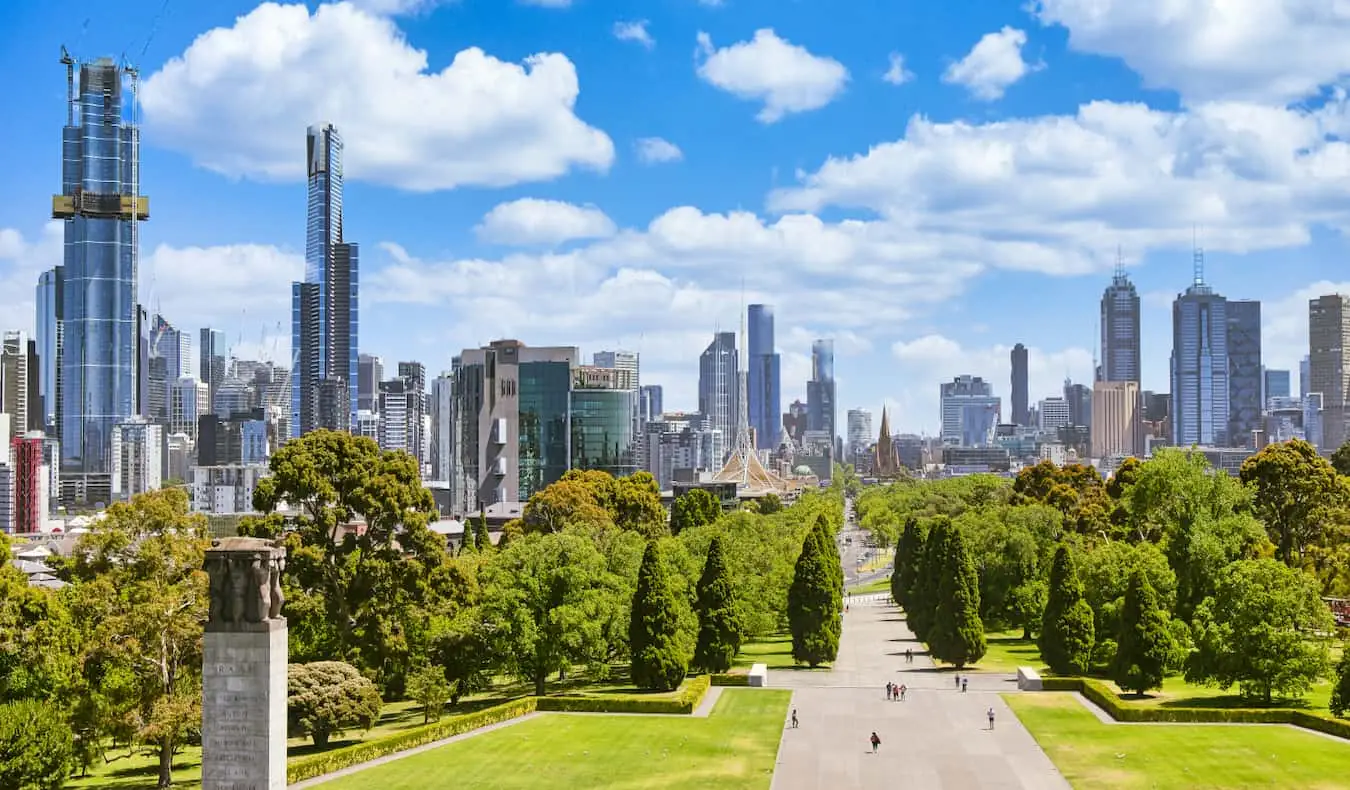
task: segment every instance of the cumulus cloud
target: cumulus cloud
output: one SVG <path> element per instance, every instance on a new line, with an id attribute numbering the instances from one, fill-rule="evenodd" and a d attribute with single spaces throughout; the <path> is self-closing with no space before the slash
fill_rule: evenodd
<path id="1" fill-rule="evenodd" d="M 44 224 L 39 232 L 31 239 L 17 229 L 0 228 L 0 317 L 0 329 L 33 332 L 35 323 L 35 291 L 39 274 L 63 262 L 63 224 L 57 220 Z"/>
<path id="2" fill-rule="evenodd" d="M 883 80 L 893 85 L 901 85 L 914 79 L 915 75 L 905 68 L 903 54 L 893 52 L 889 56 L 889 65 L 888 69 L 883 76 Z"/>
<path id="3" fill-rule="evenodd" d="M 640 161 L 647 164 L 653 164 L 679 161 L 684 157 L 680 148 L 674 144 L 660 137 L 640 138 L 636 143 L 637 154 Z"/>
<path id="4" fill-rule="evenodd" d="M 331 120 L 344 135 L 346 176 L 417 191 L 447 189 L 465 185 L 496 186 L 555 178 L 577 168 L 607 170 L 615 154 L 609 137 L 578 118 L 573 110 L 580 90 L 575 66 L 562 54 L 537 54 L 518 64 L 501 61 L 474 47 L 459 52 L 447 68 L 430 72 L 427 53 L 411 46 L 391 20 L 344 3 L 320 5 L 312 14 L 304 5 L 264 4 L 237 18 L 232 26 L 210 29 L 143 82 L 142 97 L 148 137 L 156 143 L 188 154 L 199 165 L 230 176 L 289 181 L 305 177 L 304 130 L 309 124 Z"/>
<path id="5" fill-rule="evenodd" d="M 1022 56 L 1022 48 L 1028 40 L 1024 31 L 1006 26 L 999 31 L 987 34 L 981 38 L 964 58 L 950 65 L 942 77 L 944 82 L 965 86 L 974 97 L 986 101 L 992 101 L 1001 98 L 1008 87 L 1039 67 L 1027 63 Z"/>
<path id="6" fill-rule="evenodd" d="M 1323 86 L 1340 83 L 1350 72 L 1350 50 L 1343 45 L 1350 32 L 1350 4 L 1325 0 L 1237 0 L 1222 3 L 1209 0 L 1036 0 L 1031 10 L 1044 25 L 1060 25 L 1069 31 L 1069 46 L 1078 51 L 1119 58 L 1143 77 L 1147 86 L 1177 90 L 1188 101 L 1247 100 L 1283 104 L 1314 94 Z"/>
<path id="7" fill-rule="evenodd" d="M 455 0 L 350 0 L 355 7 L 374 14 L 394 16 L 415 14 L 430 10 L 437 6 L 447 4 Z"/>
<path id="8" fill-rule="evenodd" d="M 743 100 L 764 102 L 756 117 L 762 124 L 776 123 L 788 114 L 806 112 L 824 107 L 843 91 L 849 77 L 847 69 L 837 60 L 816 55 L 777 36 L 771 28 L 756 30 L 752 40 L 733 44 L 721 49 L 715 48 L 710 36 L 702 31 L 698 35 L 699 64 L 696 72 L 706 82 Z"/>
<path id="9" fill-rule="evenodd" d="M 592 206 L 579 206 L 560 201 L 526 198 L 497 205 L 485 215 L 475 231 L 480 240 L 491 243 L 516 246 L 555 245 L 571 240 L 601 238 L 612 235 L 616 229 L 614 224 L 604 212 Z"/>
<path id="10" fill-rule="evenodd" d="M 1350 281 L 1335 282 L 1324 280 L 1297 289 L 1279 298 L 1262 300 L 1262 350 L 1263 364 L 1269 368 L 1291 370 L 1296 380 L 1301 359 L 1309 353 L 1309 301 L 1318 297 L 1333 294 L 1350 294 Z"/>
<path id="11" fill-rule="evenodd" d="M 622 41 L 630 41 L 640 44 L 648 49 L 652 49 L 656 42 L 647 29 L 649 22 L 645 20 L 628 22 L 615 22 L 613 29 L 613 36 Z"/>

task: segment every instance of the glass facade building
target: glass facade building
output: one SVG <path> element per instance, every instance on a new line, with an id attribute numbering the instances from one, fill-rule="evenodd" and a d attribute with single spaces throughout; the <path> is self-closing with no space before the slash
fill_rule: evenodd
<path id="1" fill-rule="evenodd" d="M 1011 386 L 1010 394 L 1012 414 L 1011 418 L 1014 425 L 1025 426 L 1030 425 L 1028 351 L 1024 344 L 1018 342 L 1010 352 L 1011 378 L 1010 382 Z"/>
<path id="2" fill-rule="evenodd" d="M 812 379 L 807 383 L 808 430 L 826 431 L 832 439 L 837 436 L 834 366 L 834 352 L 833 341 L 829 339 L 822 339 L 812 342 Z"/>
<path id="3" fill-rule="evenodd" d="M 43 430 L 50 436 L 60 436 L 56 421 L 59 399 L 59 389 L 60 352 L 62 345 L 63 281 L 64 267 L 58 266 L 41 274 L 36 289 L 36 341 L 39 360 L 39 410 Z"/>
<path id="4" fill-rule="evenodd" d="M 774 313 L 772 305 L 754 304 L 748 307 L 748 369 L 747 373 L 748 407 L 748 421 L 756 436 L 756 446 L 760 449 L 775 449 L 779 442 L 781 419 L 780 358 L 775 349 Z"/>
<path id="5" fill-rule="evenodd" d="M 1097 373 L 1097 380 L 1109 382 L 1139 382 L 1141 373 L 1140 340 L 1140 298 L 1134 284 L 1130 281 L 1122 268 L 1118 267 L 1111 284 L 1106 288 L 1101 301 L 1100 331 L 1101 335 L 1101 367 Z"/>
<path id="6" fill-rule="evenodd" d="M 559 479 L 569 468 L 569 413 L 573 366 L 567 361 L 523 361 L 519 364 L 518 437 L 518 501 L 527 501 L 533 494 Z M 633 411 L 631 407 L 622 417 L 631 424 Z"/>
<path id="7" fill-rule="evenodd" d="M 1229 402 L 1228 301 L 1204 283 L 1202 273 L 1197 272 L 1196 281 L 1173 303 L 1173 349 L 1170 364 L 1172 394 L 1172 439 L 1174 446 L 1226 446 L 1228 442 Z"/>
<path id="8" fill-rule="evenodd" d="M 703 419 L 703 428 L 707 431 L 716 431 L 720 439 L 715 442 L 708 457 L 711 466 L 720 468 L 728 451 L 734 446 L 739 410 L 738 358 L 735 332 L 718 332 L 700 357 L 698 389 L 699 410 Z"/>
<path id="9" fill-rule="evenodd" d="M 1246 447 L 1252 443 L 1253 432 L 1262 428 L 1263 401 L 1262 396 L 1263 384 L 1261 326 L 1261 305 L 1259 301 L 1239 300 L 1227 304 L 1227 344 L 1229 371 L 1228 378 L 1229 389 L 1228 441 L 1231 446 Z"/>
<path id="10" fill-rule="evenodd" d="M 78 65 L 78 92 L 70 97 L 70 116 L 63 130 L 62 192 L 53 198 L 53 218 L 64 220 L 64 261 L 58 272 L 60 313 L 58 409 L 63 469 L 78 474 L 110 474 L 113 470 L 111 447 L 115 426 L 133 417 L 138 411 L 138 356 L 140 349 L 137 296 L 138 254 L 135 223 L 148 218 L 148 200 L 139 196 L 138 130 L 125 117 L 127 108 L 123 87 L 124 70 L 108 59 Z M 50 323 L 43 333 L 43 343 L 52 345 Z"/>
<path id="11" fill-rule="evenodd" d="M 571 468 L 604 471 L 616 477 L 631 475 L 638 470 L 635 455 L 635 439 L 631 414 L 635 407 L 636 393 L 632 390 L 578 387 L 571 394 Z"/>

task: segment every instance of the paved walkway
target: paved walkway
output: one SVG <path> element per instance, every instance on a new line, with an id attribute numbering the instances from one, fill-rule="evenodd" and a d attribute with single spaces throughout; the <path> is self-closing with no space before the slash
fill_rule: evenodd
<path id="1" fill-rule="evenodd" d="M 1068 784 L 998 695 L 1016 689 L 1013 675 L 971 674 L 967 693 L 956 692 L 953 682 L 956 672 L 936 670 L 931 660 L 916 653 L 912 664 L 905 664 L 904 649 L 922 650 L 896 608 L 880 598 L 854 596 L 845 620 L 838 661 L 830 671 L 771 670 L 770 686 L 793 689 L 792 705 L 798 712 L 800 728 L 783 732 L 772 790 L 845 790 L 853 788 L 921 788 L 928 790 L 1006 789 L 1011 790 L 1067 790 Z M 906 702 L 888 702 L 884 691 L 888 681 L 907 685 Z M 872 754 L 868 738 L 875 729 L 882 742 L 878 754 Z M 988 731 L 986 711 L 995 708 L 997 728 Z"/>

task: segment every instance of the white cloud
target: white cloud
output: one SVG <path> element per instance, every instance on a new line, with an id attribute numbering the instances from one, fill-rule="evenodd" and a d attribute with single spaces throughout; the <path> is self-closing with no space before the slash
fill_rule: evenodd
<path id="1" fill-rule="evenodd" d="M 1316 93 L 1319 87 L 1341 82 L 1350 72 L 1350 49 L 1343 45 L 1350 33 L 1350 6 L 1339 0 L 1057 0 L 1035 0 L 1032 11 L 1044 25 L 1061 25 L 1069 30 L 1069 46 L 1075 50 L 1119 58 L 1143 77 L 1148 86 L 1175 89 L 1189 101 L 1242 99 L 1283 104 Z"/>
<path id="2" fill-rule="evenodd" d="M 35 324 L 35 291 L 39 274 L 63 262 L 63 223 L 55 221 L 45 223 L 36 238 L 30 239 L 16 229 L 0 228 L 0 330 L 20 330 L 33 333 Z"/>
<path id="3" fill-rule="evenodd" d="M 556 8 L 560 9 L 569 8 L 572 4 L 572 0 L 518 0 L 521 4 L 525 5 L 548 8 Z"/>
<path id="4" fill-rule="evenodd" d="M 467 185 L 498 186 L 556 178 L 577 167 L 606 170 L 615 152 L 609 137 L 578 119 L 573 110 L 580 89 L 574 65 L 562 54 L 535 54 L 521 65 L 500 61 L 476 48 L 464 49 L 441 72 L 428 71 L 428 54 L 411 46 L 392 22 L 345 3 L 320 5 L 312 15 L 304 6 L 267 3 L 236 19 L 233 26 L 210 29 L 143 83 L 142 96 L 148 136 L 158 144 L 188 153 L 198 165 L 232 176 L 279 180 L 305 177 L 304 130 L 309 124 L 331 120 L 344 135 L 346 175 L 421 192 Z"/>
<path id="5" fill-rule="evenodd" d="M 489 243 L 521 246 L 540 245 L 556 245 L 570 240 L 608 237 L 616 231 L 615 225 L 603 211 L 591 206 L 584 207 L 558 201 L 525 198 L 495 206 L 475 229 L 479 239 Z"/>
<path id="6" fill-rule="evenodd" d="M 613 34 L 618 40 L 636 42 L 648 49 L 652 49 L 655 45 L 655 41 L 647 29 L 649 22 L 644 20 L 629 22 L 615 22 L 613 29 Z"/>
<path id="7" fill-rule="evenodd" d="M 373 14 L 394 16 L 415 14 L 430 10 L 437 6 L 451 3 L 456 0 L 350 0 L 355 7 Z"/>
<path id="8" fill-rule="evenodd" d="M 883 76 L 883 80 L 893 85 L 901 85 L 914 79 L 915 75 L 910 71 L 905 68 L 903 54 L 892 52 L 889 56 L 889 65 L 888 69 Z"/>
<path id="9" fill-rule="evenodd" d="M 722 7 L 724 4 L 724 0 L 698 0 L 699 5 L 706 7 L 715 8 Z"/>
<path id="10" fill-rule="evenodd" d="M 937 426 L 939 417 L 939 384 L 962 374 L 979 376 L 992 384 L 994 394 L 1002 398 L 1002 419 L 1010 419 L 1011 345 L 1003 345 L 975 348 L 968 348 L 940 334 L 927 334 L 908 341 L 898 341 L 891 346 L 892 354 L 899 364 L 897 379 L 915 383 L 889 393 L 889 402 L 899 408 L 892 412 L 891 419 L 903 425 Z M 1028 389 L 1031 402 L 1062 394 L 1064 380 L 1069 377 L 1076 382 L 1092 384 L 1092 354 L 1089 349 L 1071 346 L 1049 351 L 1031 345 L 1028 349 Z"/>
<path id="11" fill-rule="evenodd" d="M 640 138 L 636 143 L 638 157 L 641 162 L 651 164 L 679 161 L 684 157 L 680 148 L 674 144 L 660 137 Z"/>
<path id="12" fill-rule="evenodd" d="M 1262 363 L 1268 368 L 1292 370 L 1295 380 L 1298 374 L 1300 360 L 1309 353 L 1309 301 L 1320 296 L 1335 294 L 1350 294 L 1350 281 L 1335 282 L 1323 280 L 1298 289 L 1280 298 L 1262 300 Z"/>
<path id="13" fill-rule="evenodd" d="M 699 55 L 702 61 L 697 68 L 698 75 L 706 82 L 744 100 L 761 101 L 765 104 L 756 117 L 763 124 L 775 123 L 789 114 L 816 110 L 828 104 L 844 89 L 849 77 L 847 69 L 837 60 L 812 54 L 804 48 L 778 37 L 771 28 L 756 30 L 753 40 L 715 49 L 708 33 L 698 33 Z"/>
<path id="14" fill-rule="evenodd" d="M 986 101 L 991 101 L 1001 98 L 1008 87 L 1039 67 L 1028 64 L 1022 57 L 1022 48 L 1028 40 L 1024 31 L 1006 26 L 999 31 L 984 35 L 963 59 L 950 65 L 943 76 L 943 82 L 965 86 L 976 98 Z"/>

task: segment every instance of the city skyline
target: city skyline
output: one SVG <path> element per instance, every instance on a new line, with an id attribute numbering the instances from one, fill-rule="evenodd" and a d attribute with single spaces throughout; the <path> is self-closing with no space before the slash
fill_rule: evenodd
<path id="1" fill-rule="evenodd" d="M 1029 347 L 1029 402 L 1054 395 L 1065 377 L 1090 384 L 1099 295 L 1109 282 L 1118 246 L 1142 302 L 1142 389 L 1167 391 L 1171 300 L 1185 287 L 1193 238 L 1207 250 L 1208 279 L 1229 298 L 1262 301 L 1263 361 L 1268 368 L 1296 370 L 1307 349 L 1307 299 L 1350 289 L 1336 279 L 1346 251 L 1337 211 L 1312 201 L 1340 199 L 1346 179 L 1311 164 L 1343 146 L 1331 118 L 1338 101 L 1286 110 L 1336 77 L 1275 58 L 1254 77 L 1238 69 L 1242 47 L 1214 54 L 1208 82 L 1190 79 L 1196 64 L 1151 61 L 1127 34 L 1113 38 L 1114 11 L 1092 21 L 1061 9 L 983 11 L 938 25 L 851 25 L 852 16 L 745 2 L 713 10 L 691 3 L 647 10 L 652 47 L 617 38 L 582 49 L 618 20 L 598 9 L 426 7 L 425 14 L 376 18 L 352 5 L 179 8 L 144 42 L 159 4 L 133 2 L 124 17 L 96 10 L 84 38 L 69 17 L 18 8 L 0 10 L 0 26 L 14 35 L 1 57 L 13 70 L 51 64 L 14 95 L 12 199 L 0 208 L 0 280 L 13 286 L 0 302 L 7 328 L 32 332 L 36 277 L 61 262 L 59 230 L 45 224 L 45 204 L 60 169 L 53 131 L 64 116 L 56 44 L 77 41 L 83 59 L 142 42 L 143 194 L 157 194 L 155 221 L 143 226 L 140 304 L 194 337 L 204 327 L 220 329 L 243 357 L 288 354 L 289 283 L 304 278 L 296 190 L 304 175 L 294 142 L 306 126 L 330 118 L 349 140 L 348 193 L 362 208 L 349 235 L 365 242 L 360 352 L 423 362 L 432 374 L 450 368 L 447 351 L 514 336 L 531 345 L 633 349 L 644 357 L 644 380 L 664 386 L 667 409 L 695 408 L 697 357 L 717 326 L 731 326 L 745 301 L 775 305 L 783 405 L 805 398 L 813 340 L 834 337 L 838 418 L 853 405 L 888 414 L 895 431 L 937 433 L 937 384 L 963 373 L 982 376 L 1007 403 L 1008 352 L 1018 341 Z M 1165 179 L 1126 185 L 1157 204 L 1132 217 L 1110 201 L 1080 205 L 1062 195 L 1095 192 L 1094 176 L 1039 168 L 1030 141 L 1057 124 L 1098 144 L 1093 155 L 1127 163 L 1131 101 L 1156 125 L 1185 127 L 1189 136 L 1150 138 L 1144 150 L 1179 163 L 1216 146 L 1230 152 L 1207 173 L 1176 165 Z M 435 127 L 424 141 L 402 147 L 414 94 L 451 117 L 478 117 L 477 110 L 446 109 L 426 74 L 468 81 L 472 56 L 493 74 L 536 88 L 502 117 L 520 118 L 531 157 L 505 158 L 489 125 L 473 135 Z M 359 40 L 392 63 L 422 50 L 438 53 L 422 73 L 381 68 L 320 72 L 333 58 L 284 57 L 284 74 L 196 39 L 205 31 L 246 43 L 266 27 L 306 32 L 313 53 L 352 51 Z M 964 224 L 950 188 L 975 188 L 918 164 L 1005 145 L 1013 156 L 988 195 L 985 182 L 960 200 L 987 212 L 986 228 Z M 825 75 L 810 106 L 793 104 L 748 73 L 776 46 Z M 300 79 L 335 90 L 308 92 L 267 120 L 239 101 L 240 86 Z M 976 87 L 957 65 L 981 54 L 999 54 L 1016 67 L 1005 85 Z M 1260 191 L 1256 162 L 1306 185 L 1279 199 Z M 924 207 L 907 229 L 887 211 L 897 193 L 916 196 Z M 1219 98 L 1261 110 L 1246 126 L 1216 113 Z M 1093 217 L 1093 233 L 1051 232 L 1067 215 Z M 193 75 L 211 73 L 235 80 L 186 93 Z M 365 122 L 337 103 L 339 93 L 377 111 Z M 1272 147 L 1262 154 L 1228 142 L 1253 133 Z M 1278 36 L 1302 22 L 1269 19 L 1262 35 Z M 617 97 L 655 81 L 660 98 Z M 575 78 L 580 97 L 549 82 L 553 74 Z M 1292 124 L 1296 141 L 1268 133 L 1278 121 Z M 557 53 L 527 68 L 516 64 L 537 50 Z M 676 119 L 656 109 L 714 107 Z M 922 256 L 897 248 L 897 237 L 918 242 Z M 1146 19 L 1141 30 L 1188 34 Z M 1203 214 L 1207 199 L 1228 206 L 1227 213 Z M 512 30 L 509 46 L 487 31 Z"/>

